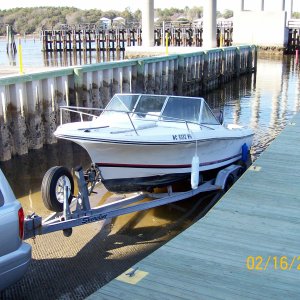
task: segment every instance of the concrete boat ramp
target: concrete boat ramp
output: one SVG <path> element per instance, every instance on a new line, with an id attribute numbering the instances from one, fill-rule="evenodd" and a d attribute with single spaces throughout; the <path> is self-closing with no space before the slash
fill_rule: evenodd
<path id="1" fill-rule="evenodd" d="M 213 208 L 206 216 L 179 235 L 96 292 L 87 299 L 95 299 L 299 299 L 300 295 L 300 181 L 300 113 L 287 126 L 283 131 L 230 190 Z"/>

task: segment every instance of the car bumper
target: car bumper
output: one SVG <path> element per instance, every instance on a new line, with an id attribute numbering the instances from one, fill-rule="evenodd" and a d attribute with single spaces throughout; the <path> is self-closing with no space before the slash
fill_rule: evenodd
<path id="1" fill-rule="evenodd" d="M 28 268 L 31 260 L 31 247 L 28 243 L 23 242 L 19 248 L 15 251 L 8 254 L 0 257 L 0 290 L 4 289 L 10 285 L 21 279 Z"/>

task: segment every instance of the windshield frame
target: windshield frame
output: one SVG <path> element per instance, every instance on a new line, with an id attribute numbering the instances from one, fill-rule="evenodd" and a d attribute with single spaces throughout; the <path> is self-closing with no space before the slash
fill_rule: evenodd
<path id="1" fill-rule="evenodd" d="M 121 112 L 120 110 L 116 110 L 109 107 L 113 101 L 118 100 L 122 107 L 124 107 L 124 112 L 128 113 L 145 115 L 151 115 L 150 111 L 146 113 L 140 113 L 136 110 L 143 96 L 160 97 L 166 97 L 160 111 L 156 116 L 158 121 L 172 122 L 172 121 L 192 123 L 202 125 L 220 125 L 219 121 L 205 100 L 201 97 L 178 96 L 174 95 L 159 95 L 151 94 L 127 93 L 121 94 L 119 93 L 114 95 L 107 105 L 105 109 L 109 110 L 113 110 Z M 168 117 L 163 115 L 167 106 L 171 98 L 178 98 L 182 100 L 189 99 L 197 100 L 201 101 L 199 112 L 199 116 L 198 120 L 193 120 L 183 119 L 179 117 Z M 131 110 L 128 108 L 122 98 L 125 96 L 136 96 L 137 98 L 133 107 Z M 213 122 L 203 122 L 203 114 L 205 109 L 208 110 L 213 117 Z"/>

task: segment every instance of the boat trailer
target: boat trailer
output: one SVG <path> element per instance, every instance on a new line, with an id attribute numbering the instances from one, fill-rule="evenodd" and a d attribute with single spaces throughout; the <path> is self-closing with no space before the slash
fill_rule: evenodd
<path id="1" fill-rule="evenodd" d="M 39 216 L 34 213 L 25 218 L 24 231 L 24 239 L 33 238 L 38 235 L 41 235 L 57 231 L 62 230 L 64 235 L 68 237 L 72 234 L 72 228 L 90 223 L 113 218 L 122 215 L 140 211 L 183 200 L 190 198 L 204 192 L 215 191 L 227 191 L 229 188 L 243 172 L 243 168 L 239 165 L 233 164 L 219 171 L 215 178 L 200 184 L 197 188 L 182 192 L 173 192 L 172 187 L 169 185 L 166 193 L 155 193 L 141 192 L 129 197 L 96 207 L 91 208 L 90 197 L 90 192 L 81 167 L 77 167 L 74 171 L 75 178 L 77 181 L 79 191 L 77 197 L 73 197 L 71 204 L 69 204 L 70 190 L 66 184 L 63 188 L 63 208 L 61 212 L 56 212 L 52 214 L 44 220 Z M 144 202 L 140 202 L 148 198 L 152 199 Z"/>

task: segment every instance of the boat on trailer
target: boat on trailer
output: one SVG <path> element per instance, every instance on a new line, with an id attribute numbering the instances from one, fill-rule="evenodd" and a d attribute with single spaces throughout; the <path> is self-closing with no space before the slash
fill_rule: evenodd
<path id="1" fill-rule="evenodd" d="M 236 125 L 224 125 L 222 121 L 218 120 L 203 98 L 167 95 L 137 94 L 115 94 L 108 104 L 104 109 L 66 106 L 61 107 L 61 124 L 53 134 L 58 138 L 72 141 L 83 147 L 88 153 L 95 168 L 99 171 L 102 183 L 109 191 L 120 193 L 147 190 L 161 186 L 166 186 L 182 180 L 190 179 L 194 173 L 194 182 L 199 180 L 199 174 L 225 167 L 245 158 L 252 144 L 253 134 L 251 129 Z M 62 124 L 62 117 L 66 112 L 78 114 L 79 121 Z"/>

